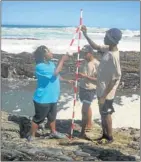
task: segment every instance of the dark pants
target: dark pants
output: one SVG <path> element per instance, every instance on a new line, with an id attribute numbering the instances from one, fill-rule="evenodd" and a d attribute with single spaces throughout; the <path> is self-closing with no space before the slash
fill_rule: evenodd
<path id="1" fill-rule="evenodd" d="M 96 90 L 94 89 L 90 90 L 86 89 L 80 87 L 79 92 L 79 97 L 81 101 L 81 102 L 85 102 L 86 103 L 91 104 L 92 100 L 93 101 L 96 94 Z"/>
<path id="2" fill-rule="evenodd" d="M 38 103 L 34 101 L 35 110 L 35 114 L 33 118 L 33 122 L 37 124 L 40 124 L 45 120 L 46 116 L 49 122 L 54 122 L 52 121 L 56 120 L 57 110 L 57 103 L 53 103 L 43 104 Z"/>
<path id="3" fill-rule="evenodd" d="M 101 105 L 99 102 L 99 111 L 101 115 L 101 116 L 111 114 L 114 112 L 115 112 L 113 105 L 113 103 L 114 99 L 110 100 L 108 100 L 106 99 L 104 104 Z"/>

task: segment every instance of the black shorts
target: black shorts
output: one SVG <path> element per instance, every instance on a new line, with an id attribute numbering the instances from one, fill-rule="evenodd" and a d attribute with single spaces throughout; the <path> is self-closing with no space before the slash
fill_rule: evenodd
<path id="1" fill-rule="evenodd" d="M 113 103 L 114 99 L 108 100 L 106 99 L 104 104 L 100 104 L 99 102 L 99 111 L 101 115 L 105 115 L 112 114 L 114 112 L 115 112 L 113 105 Z"/>
<path id="2" fill-rule="evenodd" d="M 35 114 L 33 118 L 33 122 L 37 124 L 40 124 L 45 120 L 46 116 L 49 122 L 54 122 L 52 121 L 56 120 L 57 110 L 57 103 L 53 103 L 43 104 L 38 103 L 34 101 L 32 102 L 34 102 L 35 110 Z"/>
<path id="3" fill-rule="evenodd" d="M 85 89 L 80 87 L 79 90 L 79 97 L 81 101 L 81 102 L 85 102 L 86 103 L 91 104 L 91 102 L 95 99 L 96 91 L 95 89 L 89 90 Z"/>

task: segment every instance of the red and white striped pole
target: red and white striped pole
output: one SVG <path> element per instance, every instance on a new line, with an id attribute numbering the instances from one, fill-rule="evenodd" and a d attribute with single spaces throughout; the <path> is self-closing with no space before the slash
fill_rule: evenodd
<path id="1" fill-rule="evenodd" d="M 79 26 L 78 26 L 72 39 L 69 45 L 68 51 L 67 51 L 70 55 L 70 50 L 75 40 L 77 34 L 80 28 Z"/>
<path id="2" fill-rule="evenodd" d="M 77 89 L 78 85 L 78 76 L 79 62 L 80 48 L 81 33 L 82 19 L 82 15 L 83 11 L 81 8 L 80 17 L 80 21 L 79 30 L 78 45 L 78 49 L 77 62 L 76 67 L 75 80 L 74 95 L 73 110 L 72 116 L 71 131 L 70 138 L 72 139 L 74 127 L 75 112 L 76 102 L 76 100 L 78 88 Z"/>
<path id="3" fill-rule="evenodd" d="M 71 41 L 70 46 L 72 46 L 74 42 L 76 36 L 80 28 L 81 27 L 77 27 L 77 28 L 74 35 L 73 39 Z"/>

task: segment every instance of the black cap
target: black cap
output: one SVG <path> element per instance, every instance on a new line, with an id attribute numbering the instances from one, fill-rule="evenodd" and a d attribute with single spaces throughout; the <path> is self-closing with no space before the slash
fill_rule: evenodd
<path id="1" fill-rule="evenodd" d="M 81 52 L 85 53 L 89 53 L 93 54 L 93 48 L 89 45 L 85 45 L 81 50 Z"/>

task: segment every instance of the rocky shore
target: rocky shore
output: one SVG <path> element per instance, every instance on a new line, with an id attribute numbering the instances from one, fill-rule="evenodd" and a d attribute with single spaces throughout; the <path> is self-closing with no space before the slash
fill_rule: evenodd
<path id="1" fill-rule="evenodd" d="M 47 134 L 49 131 L 47 124 L 43 123 L 38 131 L 38 137 L 31 142 L 27 142 L 25 138 L 23 138 L 25 134 L 29 131 L 31 125 L 31 121 L 29 117 L 11 115 L 7 113 L 2 111 L 1 114 L 2 118 L 1 123 L 2 121 L 1 128 L 1 160 L 4 161 L 139 161 L 140 155 L 140 130 L 132 128 L 126 128 L 114 129 L 114 133 L 115 141 L 110 144 L 104 144 L 102 145 L 95 143 L 93 139 L 99 137 L 101 130 L 99 125 L 95 124 L 93 129 L 91 133 L 91 141 L 84 140 L 78 138 L 78 134 L 80 129 L 80 121 L 75 121 L 75 126 L 74 137 L 72 140 L 66 139 L 61 140 L 57 139 L 47 139 Z M 57 120 L 57 130 L 63 133 L 68 133 L 69 131 L 71 121 L 67 120 Z"/>
<path id="2" fill-rule="evenodd" d="M 57 139 L 46 139 L 49 132 L 48 126 L 45 122 L 41 125 L 37 135 L 36 140 L 29 143 L 24 137 L 29 132 L 31 125 L 31 119 L 27 116 L 17 116 L 1 111 L 2 120 L 1 121 L 1 161 L 139 161 L 140 155 L 140 130 L 132 128 L 126 128 L 114 129 L 114 134 L 115 140 L 113 143 L 106 145 L 99 145 L 93 140 L 98 137 L 101 133 L 101 126 L 95 122 L 92 132 L 90 133 L 91 141 L 80 139 L 78 137 L 81 126 L 81 121 L 75 121 L 74 137 L 72 140 L 66 139 L 61 140 Z M 23 79 L 34 78 L 34 68 L 35 64 L 34 59 L 31 53 L 23 52 L 24 53 L 15 54 L 9 53 L 2 51 L 1 56 L 1 74 L 2 78 L 8 78 Z M 140 52 L 120 52 L 121 61 L 122 75 L 121 82 L 119 88 L 121 90 L 129 89 L 131 90 L 135 90 L 139 89 L 140 85 L 139 65 L 140 59 Z M 61 73 L 68 78 L 74 78 L 75 67 L 76 59 L 76 53 L 65 65 Z M 57 130 L 63 133 L 69 133 L 70 129 L 71 121 L 69 120 L 57 120 Z M 56 64 L 62 55 L 54 54 L 54 59 L 53 59 Z M 95 53 L 95 57 L 100 60 L 101 59 L 98 53 Z M 80 56 L 83 58 L 83 55 Z"/>
<path id="3" fill-rule="evenodd" d="M 24 52 L 17 54 L 13 54 L 2 51 L 1 54 L 1 74 L 2 78 L 16 78 L 23 79 L 30 78 L 34 78 L 34 69 L 35 63 L 33 57 L 31 53 Z M 141 53 L 132 51 L 128 52 L 122 52 L 121 50 L 120 54 L 121 66 L 122 72 L 122 76 L 120 84 L 119 89 L 132 89 L 134 90 L 139 89 L 140 85 L 140 77 L 139 72 L 140 72 L 139 68 L 140 58 L 140 54 Z M 76 68 L 75 64 L 76 60 L 75 53 L 73 57 L 67 62 L 66 62 L 64 67 L 62 71 L 62 75 L 65 74 L 65 77 L 71 78 L 74 77 L 75 68 Z M 58 60 L 61 58 L 61 53 L 60 55 L 56 54 L 54 54 L 54 61 L 57 65 Z M 95 57 L 100 60 L 99 54 L 95 53 Z M 83 56 L 81 53 L 81 58 L 83 58 Z"/>

